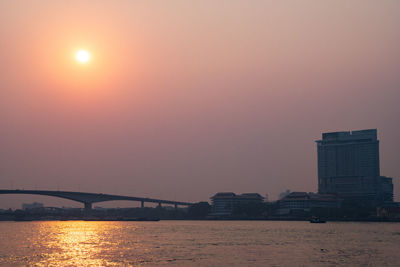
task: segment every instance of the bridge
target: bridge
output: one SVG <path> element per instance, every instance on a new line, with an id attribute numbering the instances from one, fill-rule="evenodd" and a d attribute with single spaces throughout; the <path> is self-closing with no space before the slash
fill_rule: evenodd
<path id="1" fill-rule="evenodd" d="M 162 204 L 174 205 L 176 209 L 178 206 L 189 206 L 194 203 L 165 200 L 149 198 L 137 197 L 126 196 L 95 193 L 76 192 L 70 191 L 61 191 L 39 190 L 0 190 L 0 194 L 22 194 L 39 195 L 50 196 L 67 199 L 78 202 L 83 203 L 86 211 L 90 211 L 92 208 L 92 204 L 95 203 L 108 201 L 123 200 L 134 201 L 141 202 L 141 207 L 143 208 L 145 202 L 150 203 L 157 203 L 161 207 Z"/>

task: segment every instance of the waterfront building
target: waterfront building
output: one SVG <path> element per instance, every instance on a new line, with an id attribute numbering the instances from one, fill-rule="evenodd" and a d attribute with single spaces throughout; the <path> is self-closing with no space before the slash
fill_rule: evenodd
<path id="1" fill-rule="evenodd" d="M 395 219 L 399 220 L 400 218 L 400 203 L 392 202 L 394 203 L 387 204 L 382 206 L 378 206 L 376 210 L 377 216 L 378 217 L 380 218 Z"/>
<path id="2" fill-rule="evenodd" d="M 321 194 L 334 193 L 347 200 L 367 202 L 374 204 L 393 201 L 393 189 L 392 178 L 386 177 L 380 175 L 379 151 L 379 142 L 376 129 L 370 129 L 366 130 L 323 133 L 322 140 L 317 140 L 318 166 L 318 192 Z"/>
<path id="3" fill-rule="evenodd" d="M 212 205 L 212 211 L 209 215 L 220 216 L 226 216 L 231 215 L 235 207 L 241 204 L 248 203 L 262 203 L 264 199 L 260 194 L 256 193 L 246 193 L 238 195 L 232 192 L 220 192 L 215 194 L 215 195 L 211 197 Z"/>
<path id="4" fill-rule="evenodd" d="M 340 208 L 340 199 L 336 195 L 332 194 L 321 194 L 302 192 L 292 192 L 284 197 L 278 201 L 277 215 L 296 215 L 307 214 L 314 208 Z"/>
<path id="5" fill-rule="evenodd" d="M 22 209 L 24 210 L 33 209 L 42 208 L 45 206 L 41 203 L 35 202 L 31 203 L 23 203 L 22 205 Z"/>

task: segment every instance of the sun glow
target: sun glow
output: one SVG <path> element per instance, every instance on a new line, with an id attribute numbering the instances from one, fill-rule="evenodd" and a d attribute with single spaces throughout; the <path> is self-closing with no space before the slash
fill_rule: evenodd
<path id="1" fill-rule="evenodd" d="M 76 52 L 75 57 L 75 58 L 79 63 L 84 64 L 88 63 L 89 62 L 91 57 L 88 51 L 84 50 L 80 50 Z"/>

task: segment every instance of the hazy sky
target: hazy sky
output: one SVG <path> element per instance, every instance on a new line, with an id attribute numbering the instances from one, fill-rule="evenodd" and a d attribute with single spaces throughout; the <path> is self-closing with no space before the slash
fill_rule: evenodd
<path id="1" fill-rule="evenodd" d="M 380 141 L 381 174 L 394 177 L 395 193 L 399 200 L 400 188 L 399 140 L 400 134 L 400 1 L 353 0 L 311 1 L 185 1 L 25 1 L 3 0 L 0 4 L 0 188 L 77 190 L 187 201 L 207 200 L 218 191 L 256 192 L 274 199 L 284 190 L 317 191 L 316 141 L 322 132 L 377 128 Z M 74 52 L 82 47 L 92 54 L 92 61 L 85 66 L 75 63 Z M 0 208 L 19 206 L 26 198 L 14 196 L 0 196 Z"/>

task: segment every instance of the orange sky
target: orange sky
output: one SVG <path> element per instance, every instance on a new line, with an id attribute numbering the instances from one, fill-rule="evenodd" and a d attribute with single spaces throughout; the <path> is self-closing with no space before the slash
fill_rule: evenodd
<path id="1" fill-rule="evenodd" d="M 398 122 L 400 91 L 400 52 L 400 2 L 363 0 L 353 1 L 192 1 L 145 2 L 121 1 L 5 1 L 0 2 L 0 154 L 0 187 L 77 190 L 154 197 L 187 201 L 206 200 L 217 191 L 256 192 L 274 197 L 288 188 L 294 191 L 316 191 L 317 183 L 315 140 L 325 131 L 377 128 L 381 142 L 381 169 L 384 176 L 400 177 L 400 169 L 397 164 L 400 130 Z M 91 63 L 84 66 L 75 63 L 74 54 L 77 49 L 87 49 L 92 55 Z M 15 205 L 5 198 L 1 197 L 4 206 Z M 399 184 L 395 178 L 395 194 L 399 195 Z"/>

